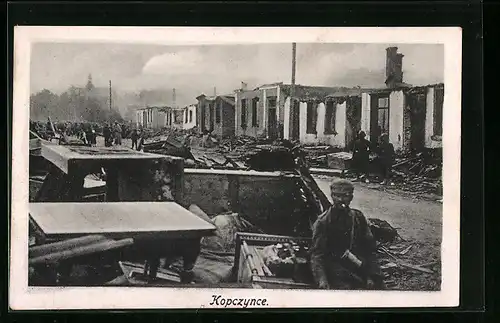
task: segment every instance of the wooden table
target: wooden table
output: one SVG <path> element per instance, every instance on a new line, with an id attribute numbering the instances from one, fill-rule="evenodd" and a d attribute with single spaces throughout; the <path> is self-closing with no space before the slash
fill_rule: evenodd
<path id="1" fill-rule="evenodd" d="M 68 146 L 48 144 L 41 144 L 41 155 L 60 169 L 67 174 L 70 172 L 70 168 L 75 167 L 92 164 L 100 164 L 108 162 L 124 162 L 135 161 L 158 160 L 169 160 L 175 162 L 182 162 L 182 158 L 141 152 L 123 147 L 97 147 L 75 146 Z"/>
<path id="2" fill-rule="evenodd" d="M 39 232 L 47 239 L 68 239 L 86 235 L 99 234 L 114 238 L 132 238 L 146 236 L 155 239 L 193 238 L 210 235 L 217 229 L 214 225 L 202 219 L 174 202 L 114 202 L 102 203 L 29 203 L 30 221 L 35 228 Z"/>

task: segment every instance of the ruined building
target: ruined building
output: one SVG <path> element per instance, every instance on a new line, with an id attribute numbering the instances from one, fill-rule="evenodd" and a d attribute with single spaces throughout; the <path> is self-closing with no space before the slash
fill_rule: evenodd
<path id="1" fill-rule="evenodd" d="M 388 47 L 386 51 L 386 88 L 368 91 L 364 91 L 362 95 L 362 106 L 361 129 L 365 131 L 369 140 L 376 145 L 381 133 L 387 133 L 396 150 L 403 151 L 418 151 L 425 148 L 440 148 L 442 145 L 443 123 L 444 83 L 421 86 L 411 86 L 403 81 L 403 67 L 402 62 L 403 54 L 397 52 L 398 47 Z"/>

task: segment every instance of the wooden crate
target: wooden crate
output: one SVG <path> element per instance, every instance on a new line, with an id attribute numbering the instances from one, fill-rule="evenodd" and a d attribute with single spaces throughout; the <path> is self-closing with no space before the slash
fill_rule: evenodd
<path id="1" fill-rule="evenodd" d="M 236 238 L 236 244 L 235 261 L 238 283 L 247 284 L 251 284 L 254 289 L 308 289 L 312 288 L 311 284 L 297 282 L 292 278 L 283 278 L 268 275 L 263 268 L 264 260 L 261 254 L 261 250 L 266 246 L 278 243 L 288 243 L 292 241 L 299 243 L 310 244 L 310 239 L 297 237 L 244 233 L 237 233 Z"/>
<path id="2" fill-rule="evenodd" d="M 340 152 L 338 153 L 332 153 L 327 155 L 327 158 L 328 168 L 343 170 L 348 170 L 351 166 L 352 154 L 350 153 L 344 152 Z"/>

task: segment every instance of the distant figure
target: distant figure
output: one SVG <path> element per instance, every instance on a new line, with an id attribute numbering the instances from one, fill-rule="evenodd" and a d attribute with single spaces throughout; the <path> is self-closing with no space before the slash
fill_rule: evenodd
<path id="1" fill-rule="evenodd" d="M 118 122 L 115 122 L 114 131 L 115 146 L 116 145 L 121 145 L 122 141 L 122 129 Z"/>
<path id="2" fill-rule="evenodd" d="M 110 127 L 108 123 L 106 123 L 103 129 L 103 134 L 105 142 L 105 146 L 108 147 L 110 147 L 112 144 L 112 140 L 111 131 Z"/>
<path id="3" fill-rule="evenodd" d="M 369 161 L 370 147 L 370 142 L 365 139 L 366 135 L 365 131 L 360 131 L 356 139 L 353 144 L 353 155 L 352 160 L 354 169 L 356 173 L 356 180 L 360 180 L 360 179 L 364 178 L 366 183 L 369 183 L 368 174 Z"/>
<path id="4" fill-rule="evenodd" d="M 142 131 L 140 131 L 139 136 L 139 142 L 137 146 L 137 151 L 143 151 L 144 142 L 145 138 L 144 132 Z"/>
<path id="5" fill-rule="evenodd" d="M 122 132 L 121 130 L 122 138 L 125 139 L 127 138 L 129 134 L 128 130 L 128 126 L 124 124 L 124 125 L 121 126 Z"/>
<path id="6" fill-rule="evenodd" d="M 84 130 L 82 129 L 79 134 L 79 139 L 86 145 L 88 145 L 88 139 L 86 134 Z"/>
<path id="7" fill-rule="evenodd" d="M 205 131 L 202 138 L 202 147 L 205 148 L 209 148 L 211 145 L 211 132 L 207 130 L 205 130 Z"/>
<path id="8" fill-rule="evenodd" d="M 91 127 L 91 134 L 90 143 L 92 147 L 96 147 L 97 145 L 97 135 L 95 130 L 94 127 Z"/>
<path id="9" fill-rule="evenodd" d="M 91 146 L 92 144 L 92 130 L 91 126 L 90 126 L 85 129 L 87 130 L 84 130 L 87 141 L 86 145 Z"/>
<path id="10" fill-rule="evenodd" d="M 382 180 L 381 184 L 384 185 L 390 180 L 392 168 L 395 156 L 395 152 L 393 144 L 389 142 L 388 134 L 385 133 L 380 136 L 380 143 L 378 149 L 378 153 L 379 161 L 381 169 Z"/>
<path id="11" fill-rule="evenodd" d="M 137 129 L 133 129 L 131 133 L 131 137 L 132 145 L 131 149 L 137 149 L 138 145 L 139 134 L 138 133 Z"/>

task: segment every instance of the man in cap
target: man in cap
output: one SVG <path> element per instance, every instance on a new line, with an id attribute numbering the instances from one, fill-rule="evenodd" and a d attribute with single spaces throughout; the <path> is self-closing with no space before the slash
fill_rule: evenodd
<path id="1" fill-rule="evenodd" d="M 354 187 L 351 182 L 343 179 L 337 179 L 332 182 L 330 186 L 333 205 L 325 212 L 319 216 L 313 226 L 313 234 L 311 250 L 311 267 L 314 278 L 319 288 L 324 289 L 384 289 L 383 279 L 375 257 L 376 247 L 376 242 L 372 234 L 367 220 L 361 211 L 348 207 L 353 198 Z"/>
<path id="2" fill-rule="evenodd" d="M 381 173 L 383 180 L 381 183 L 383 185 L 390 181 L 392 166 L 394 162 L 395 152 L 393 144 L 389 142 L 389 137 L 387 133 L 383 133 L 380 137 L 380 143 L 378 149 L 379 162 L 381 169 Z M 393 183 L 390 184 L 393 185 Z"/>
<path id="3" fill-rule="evenodd" d="M 353 154 L 352 158 L 353 166 L 357 176 L 357 180 L 364 178 L 365 182 L 369 183 L 368 175 L 369 171 L 369 158 L 371 147 L 371 143 L 365 138 L 367 134 L 363 131 L 359 131 L 356 140 L 353 142 L 352 147 Z"/>

